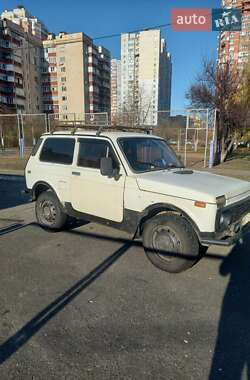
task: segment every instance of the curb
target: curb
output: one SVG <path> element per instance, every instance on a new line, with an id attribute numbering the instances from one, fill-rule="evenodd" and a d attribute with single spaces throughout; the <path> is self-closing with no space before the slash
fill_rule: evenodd
<path id="1" fill-rule="evenodd" d="M 23 178 L 24 174 L 24 171 L 22 170 L 6 170 L 0 169 L 0 175 L 16 176 L 22 176 Z"/>

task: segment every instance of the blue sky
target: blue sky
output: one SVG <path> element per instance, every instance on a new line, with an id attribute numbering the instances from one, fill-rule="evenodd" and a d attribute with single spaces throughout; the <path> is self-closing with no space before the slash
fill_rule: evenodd
<path id="1" fill-rule="evenodd" d="M 60 31 L 73 32 L 77 32 L 82 31 L 93 38 L 99 36 L 128 31 L 167 23 L 171 21 L 171 9 L 174 7 L 187 8 L 185 7 L 202 8 L 220 8 L 220 0 L 171 0 L 94 0 L 90 1 L 80 0 L 45 0 L 41 1 L 35 0 L 1 0 L 0 6 L 0 10 L 11 9 L 21 4 L 25 6 L 30 12 L 38 17 L 46 24 L 50 31 L 57 33 Z M 185 98 L 185 92 L 194 79 L 200 68 L 202 57 L 216 57 L 217 39 L 217 32 L 173 32 L 170 27 L 162 30 L 162 36 L 166 38 L 169 50 L 172 55 L 173 67 L 172 90 L 172 109 L 182 109 L 187 104 Z M 119 58 L 120 54 L 120 39 L 116 37 L 112 39 L 106 39 L 95 41 L 95 43 L 101 44 L 106 47 L 111 51 L 112 57 Z"/>

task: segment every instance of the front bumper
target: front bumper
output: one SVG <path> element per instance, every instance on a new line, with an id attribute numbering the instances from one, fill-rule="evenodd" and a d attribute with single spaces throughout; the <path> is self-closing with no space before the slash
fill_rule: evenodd
<path id="1" fill-rule="evenodd" d="M 212 245 L 231 246 L 235 244 L 242 239 L 245 233 L 249 232 L 250 218 L 249 219 L 250 211 L 250 197 L 248 197 L 243 200 L 222 208 L 218 210 L 215 225 L 216 231 L 212 233 L 200 233 L 199 237 L 201 245 Z M 230 223 L 227 227 L 220 224 L 220 219 L 222 215 L 230 215 Z M 248 215 L 248 219 L 247 224 L 244 222 L 244 218 Z"/>
<path id="2" fill-rule="evenodd" d="M 231 226 L 229 230 L 227 230 L 222 233 L 215 232 L 213 233 L 200 233 L 199 239 L 200 239 L 200 244 L 209 246 L 210 245 L 231 246 L 236 244 L 238 242 L 242 242 L 244 237 L 246 234 L 250 233 L 250 223 L 246 225 L 243 225 L 239 222 Z"/>

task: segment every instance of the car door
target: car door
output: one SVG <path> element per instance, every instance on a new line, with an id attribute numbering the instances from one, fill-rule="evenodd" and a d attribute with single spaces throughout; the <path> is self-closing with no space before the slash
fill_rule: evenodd
<path id="1" fill-rule="evenodd" d="M 77 211 L 106 219 L 117 222 L 121 222 L 123 220 L 125 172 L 116 155 L 109 141 L 103 138 L 85 138 L 83 137 L 78 139 L 78 151 L 76 160 L 71 179 L 71 203 L 73 208 Z M 108 157 L 112 157 L 114 166 L 119 167 L 119 174 L 116 178 L 103 176 L 100 171 L 100 161 L 102 157 Z"/>

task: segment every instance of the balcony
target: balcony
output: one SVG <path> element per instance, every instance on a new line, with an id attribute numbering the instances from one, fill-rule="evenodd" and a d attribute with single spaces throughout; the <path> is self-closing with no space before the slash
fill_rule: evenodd
<path id="1" fill-rule="evenodd" d="M 2 74 L 0 74 L 0 81 L 7 82 L 14 82 L 14 76 L 10 76 Z"/>
<path id="2" fill-rule="evenodd" d="M 15 91 L 17 96 L 25 97 L 24 96 L 24 90 L 21 88 L 16 88 L 16 90 Z"/>
<path id="3" fill-rule="evenodd" d="M 5 66 L 6 71 L 14 71 L 14 65 L 12 64 L 6 64 L 6 68 Z"/>

